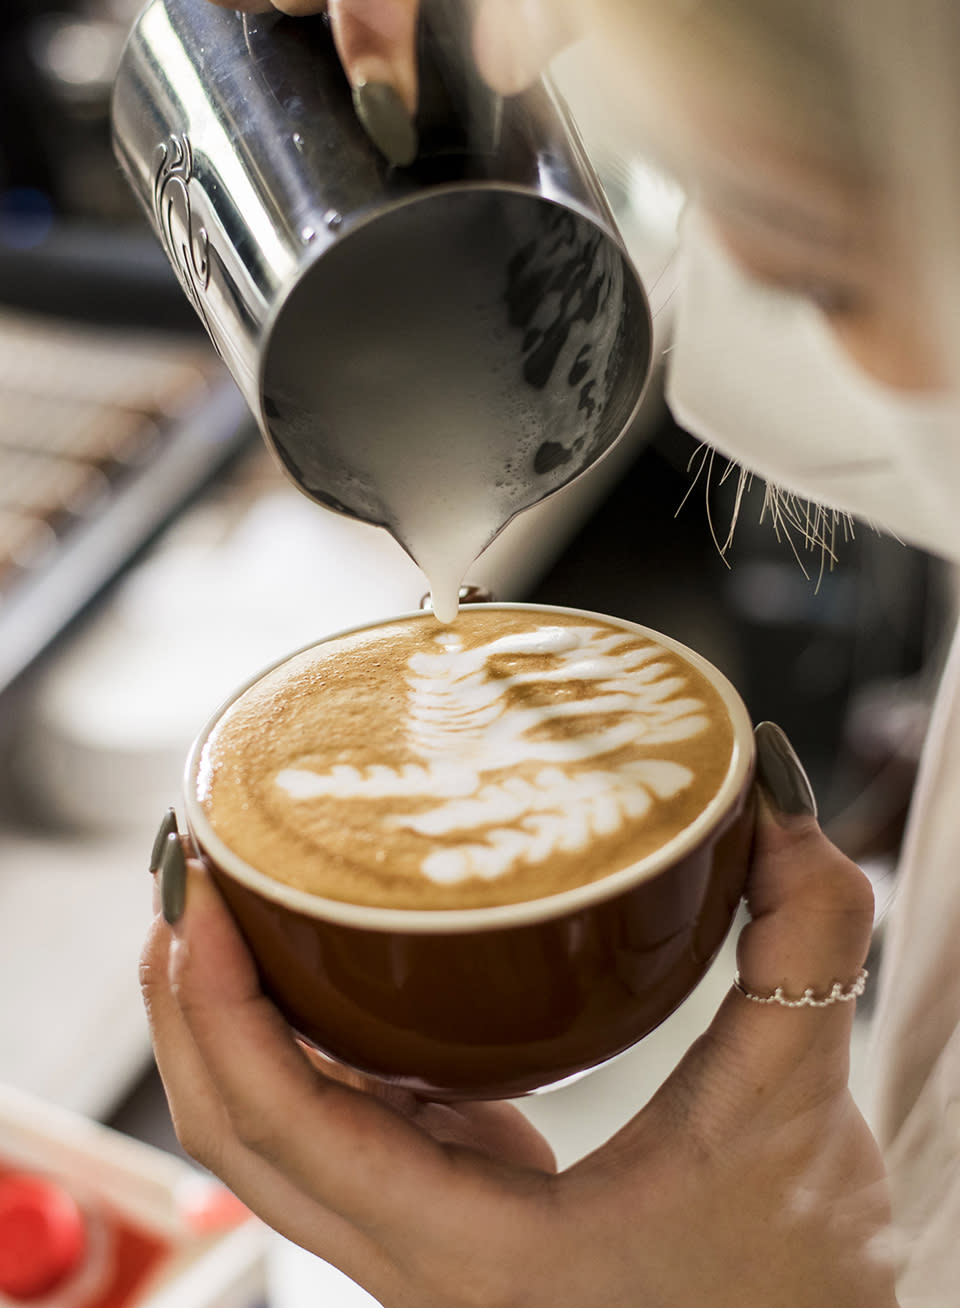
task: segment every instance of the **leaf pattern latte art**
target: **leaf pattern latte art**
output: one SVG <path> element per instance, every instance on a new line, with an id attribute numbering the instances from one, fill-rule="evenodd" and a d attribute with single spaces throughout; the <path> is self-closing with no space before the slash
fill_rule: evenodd
<path id="1" fill-rule="evenodd" d="M 648 817 L 657 802 L 674 798 L 693 781 L 692 769 L 668 758 L 669 746 L 698 736 L 708 725 L 705 708 L 658 647 L 606 629 L 580 625 L 510 633 L 468 650 L 453 629 L 436 637 L 436 649 L 411 656 L 407 688 L 409 752 L 418 760 L 399 767 L 337 765 L 324 772 L 290 766 L 277 773 L 276 782 L 289 798 L 301 803 L 325 799 L 396 801 L 386 822 L 437 842 L 422 862 L 422 873 L 435 883 L 450 884 L 470 878 L 498 879 L 519 863 L 541 863 L 557 853 L 577 853 L 595 840 Z M 628 746 L 662 747 L 662 757 L 613 758 Z M 405 799 L 421 801 L 414 812 L 403 812 Z"/>

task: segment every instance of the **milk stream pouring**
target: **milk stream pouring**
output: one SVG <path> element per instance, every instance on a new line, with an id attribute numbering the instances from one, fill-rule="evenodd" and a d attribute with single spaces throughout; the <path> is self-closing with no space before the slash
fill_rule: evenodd
<path id="1" fill-rule="evenodd" d="M 385 527 L 428 574 L 440 618 L 455 616 L 459 583 L 470 564 L 515 514 L 569 483 L 599 459 L 628 427 L 648 377 L 652 339 L 648 303 L 567 109 L 546 81 L 509 100 L 493 94 L 475 73 L 461 4 L 429 0 L 420 33 L 419 155 L 409 168 L 390 167 L 360 128 L 326 20 L 243 14 L 193 0 L 151 0 L 132 31 L 118 74 L 112 108 L 115 150 L 203 324 L 233 374 L 279 464 L 304 493 L 333 510 Z"/>

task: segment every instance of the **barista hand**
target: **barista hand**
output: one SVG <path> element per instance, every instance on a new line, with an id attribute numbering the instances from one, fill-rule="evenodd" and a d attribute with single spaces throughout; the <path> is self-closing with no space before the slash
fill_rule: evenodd
<path id="1" fill-rule="evenodd" d="M 403 109 L 410 118 L 415 114 L 417 99 L 415 57 L 415 37 L 419 0 L 210 0 L 220 7 L 260 14 L 275 9 L 294 17 L 328 13 L 335 42 L 350 83 L 356 88 L 369 84 L 390 87 L 397 95 Z"/>
<path id="2" fill-rule="evenodd" d="M 344 1270 L 389 1308 L 566 1308 L 687 1308 L 698 1303 L 715 1308 L 895 1308 L 892 1272 L 875 1240 L 888 1219 L 880 1153 L 846 1089 L 852 1004 L 797 1010 L 757 1005 L 732 988 L 712 1024 L 645 1108 L 602 1148 L 558 1175 L 548 1145 L 509 1104 L 445 1106 L 361 1092 L 316 1069 L 258 987 L 253 964 L 200 863 L 190 862 L 186 912 L 173 930 L 157 918 L 144 953 L 143 982 L 159 1063 L 181 1143 L 270 1225 Z M 748 899 L 753 919 L 738 941 L 740 970 L 753 990 L 827 988 L 833 979 L 855 977 L 868 947 L 873 899 L 860 871 L 827 842 L 812 817 L 787 815 L 763 788 Z"/>
<path id="3" fill-rule="evenodd" d="M 417 74 L 415 58 L 415 35 L 420 0 L 211 0 L 219 6 L 246 12 L 267 12 L 274 8 L 294 17 L 328 12 L 335 43 L 355 96 L 359 116 L 376 143 L 394 163 L 410 163 L 417 144 L 412 122 L 417 109 Z M 573 30 L 567 0 L 477 0 L 475 51 L 480 70 L 495 89 L 510 95 L 526 87 L 542 70 L 552 55 L 572 38 Z M 453 3 L 471 4 L 472 0 L 449 0 Z"/>

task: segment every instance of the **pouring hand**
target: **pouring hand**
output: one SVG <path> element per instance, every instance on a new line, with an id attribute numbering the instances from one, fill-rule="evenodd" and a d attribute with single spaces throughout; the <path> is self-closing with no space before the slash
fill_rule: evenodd
<path id="1" fill-rule="evenodd" d="M 395 164 L 409 164 L 416 153 L 415 119 L 417 106 L 416 29 L 420 0 L 210 0 L 221 7 L 248 12 L 266 12 L 275 9 L 294 17 L 328 12 L 336 47 L 353 90 L 359 118 L 379 149 Z M 478 0 L 474 34 L 474 49 L 479 69 L 494 89 L 508 95 L 524 89 L 543 71 L 552 56 L 576 35 L 574 9 L 568 0 Z M 471 0 L 452 0 L 468 4 Z"/>
<path id="2" fill-rule="evenodd" d="M 327 12 L 337 50 L 352 88 L 359 119 L 375 143 L 393 164 L 409 164 L 416 155 L 417 138 L 413 122 L 417 105 L 417 82 L 415 44 L 419 0 L 210 0 L 217 6 L 250 13 L 262 13 L 276 10 L 296 18 Z"/>
<path id="3" fill-rule="evenodd" d="M 510 1105 L 441 1106 L 363 1093 L 322 1073 L 309 1060 L 259 988 L 252 962 L 200 863 L 190 863 L 186 911 L 173 931 L 158 917 L 145 950 L 143 980 L 159 1065 L 183 1146 L 230 1185 L 245 1203 L 283 1234 L 338 1266 L 390 1308 L 497 1308 L 522 1301 L 531 1308 L 634 1308 L 639 1302 L 652 1307 L 777 1308 L 895 1308 L 892 1271 L 875 1243 L 889 1217 L 879 1152 L 847 1089 L 851 1004 L 803 1010 L 757 1005 L 732 988 L 712 1024 L 649 1103 L 602 1148 L 558 1176 L 546 1143 Z M 791 816 L 767 797 L 761 807 L 749 894 L 753 919 L 738 943 L 741 971 L 753 989 L 795 991 L 856 975 L 868 947 L 873 899 L 860 871 L 827 842 L 811 816 Z"/>

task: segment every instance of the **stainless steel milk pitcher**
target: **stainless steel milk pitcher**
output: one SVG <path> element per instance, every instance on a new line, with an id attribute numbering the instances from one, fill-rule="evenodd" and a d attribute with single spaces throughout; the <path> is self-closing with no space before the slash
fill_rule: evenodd
<path id="1" fill-rule="evenodd" d="M 546 81 L 508 100 L 493 94 L 474 71 L 457 0 L 428 2 L 420 49 L 419 155 L 409 168 L 391 167 L 361 130 L 326 20 L 243 14 L 198 0 L 151 0 L 130 36 L 116 82 L 112 121 L 116 152 L 187 293 L 284 469 L 308 495 L 342 512 L 393 528 L 383 472 L 370 448 L 409 451 L 409 470 L 431 474 L 424 438 L 472 444 L 500 440 L 503 452 L 492 474 L 512 489 L 511 514 L 569 482 L 608 449 L 630 423 L 649 371 L 652 334 L 646 298 L 567 109 Z"/>

